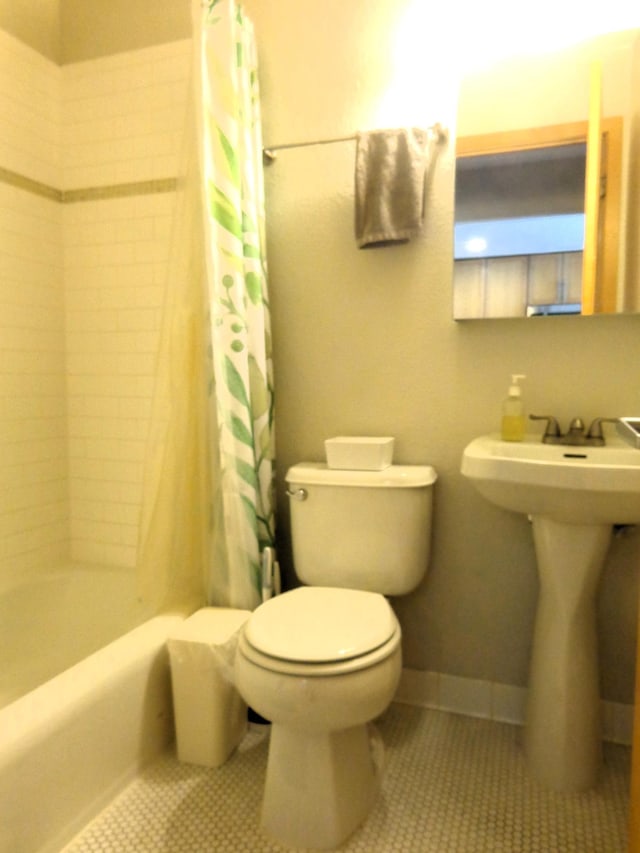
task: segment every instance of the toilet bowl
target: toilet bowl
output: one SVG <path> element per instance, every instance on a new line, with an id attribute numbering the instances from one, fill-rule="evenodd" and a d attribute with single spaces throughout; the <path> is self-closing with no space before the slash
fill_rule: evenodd
<path id="1" fill-rule="evenodd" d="M 392 701 L 401 673 L 400 627 L 386 599 L 378 593 L 330 587 L 300 587 L 266 602 L 253 613 L 240 635 L 235 661 L 235 685 L 247 703 L 272 724 L 261 824 L 264 831 L 285 846 L 309 849 L 330 849 L 338 847 L 362 822 L 370 810 L 377 791 L 380 775 L 376 759 L 381 753 L 370 724 Z"/>

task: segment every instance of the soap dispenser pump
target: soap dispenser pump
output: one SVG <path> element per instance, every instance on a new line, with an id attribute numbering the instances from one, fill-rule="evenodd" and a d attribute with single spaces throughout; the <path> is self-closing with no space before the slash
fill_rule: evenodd
<path id="1" fill-rule="evenodd" d="M 508 395 L 503 402 L 502 410 L 501 431 L 501 439 L 507 441 L 523 441 L 525 434 L 525 429 L 526 425 L 524 407 L 519 382 L 527 377 L 522 374 L 513 374 L 511 378 L 511 384 L 508 390 Z"/>

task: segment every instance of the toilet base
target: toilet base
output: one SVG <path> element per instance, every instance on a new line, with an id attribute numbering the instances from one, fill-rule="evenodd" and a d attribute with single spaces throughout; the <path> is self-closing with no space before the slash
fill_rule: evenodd
<path id="1" fill-rule="evenodd" d="M 370 726 L 360 725 L 343 730 L 321 733 L 312 733 L 272 724 L 268 763 L 263 803 L 261 825 L 265 832 L 282 845 L 297 848 L 326 850 L 338 847 L 366 819 L 379 788 L 381 741 L 372 737 Z"/>

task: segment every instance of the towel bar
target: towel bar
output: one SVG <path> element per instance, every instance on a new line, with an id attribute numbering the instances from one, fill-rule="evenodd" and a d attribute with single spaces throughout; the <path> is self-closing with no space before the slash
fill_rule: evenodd
<path id="1" fill-rule="evenodd" d="M 341 142 L 357 140 L 356 134 L 352 135 L 322 139 L 280 144 L 279 145 L 267 146 L 263 148 L 263 156 L 265 163 L 272 163 L 276 158 L 276 151 L 294 148 L 330 144 Z M 426 129 L 437 137 L 437 141 L 442 142 L 446 141 L 448 137 L 447 129 L 437 122 Z"/>

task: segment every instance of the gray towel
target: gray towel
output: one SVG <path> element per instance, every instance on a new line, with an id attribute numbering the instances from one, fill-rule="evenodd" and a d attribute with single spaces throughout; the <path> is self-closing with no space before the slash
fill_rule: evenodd
<path id="1" fill-rule="evenodd" d="M 428 161 L 428 131 L 414 128 L 406 129 L 361 132 L 356 135 L 357 142 L 355 176 L 355 195 L 356 199 L 355 228 L 356 241 L 359 248 L 379 246 L 406 241 L 420 232 L 424 213 L 424 184 Z"/>

